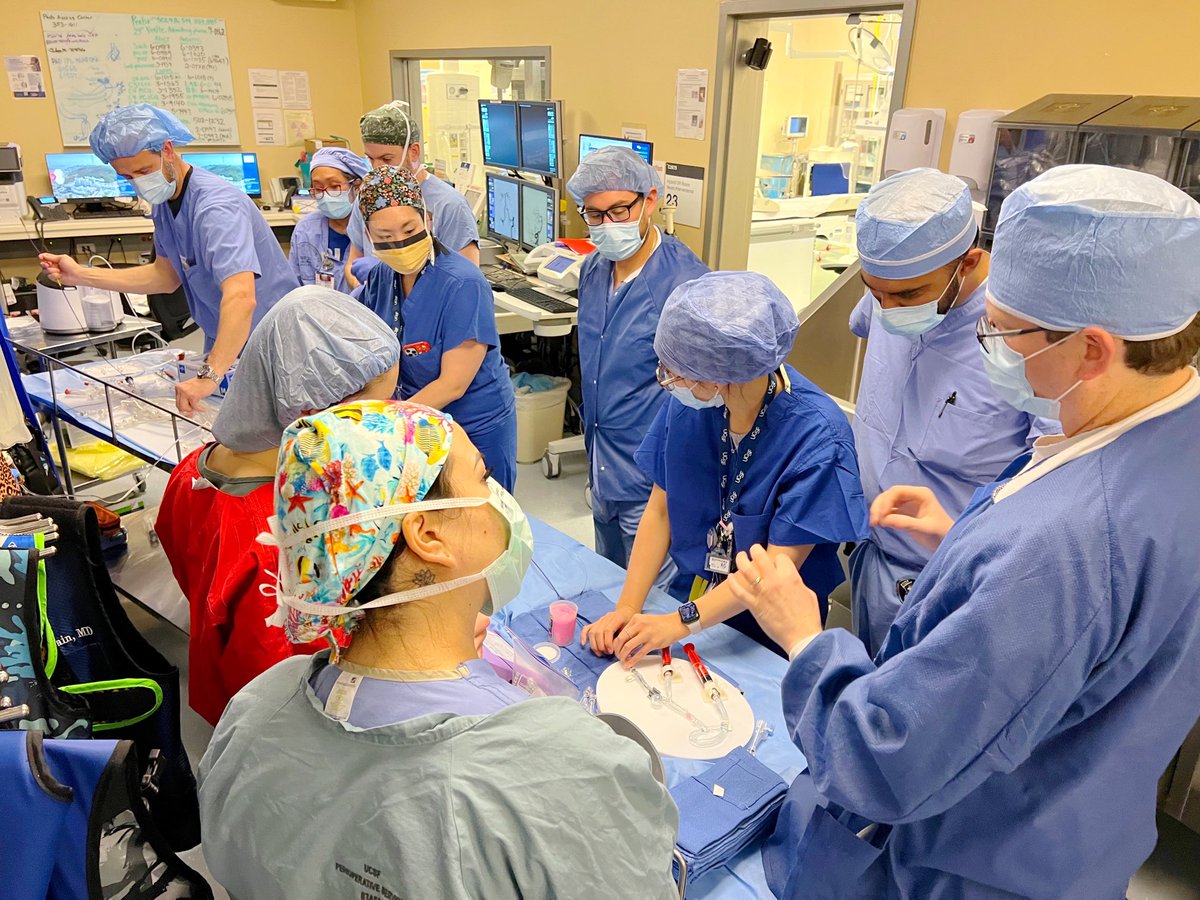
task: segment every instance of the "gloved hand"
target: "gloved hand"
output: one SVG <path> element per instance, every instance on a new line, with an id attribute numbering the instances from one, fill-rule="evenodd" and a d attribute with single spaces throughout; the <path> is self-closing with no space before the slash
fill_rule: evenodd
<path id="1" fill-rule="evenodd" d="M 360 257 L 352 262 L 350 268 L 351 274 L 358 282 L 365 282 L 370 271 L 379 263 L 379 259 L 375 257 Z"/>

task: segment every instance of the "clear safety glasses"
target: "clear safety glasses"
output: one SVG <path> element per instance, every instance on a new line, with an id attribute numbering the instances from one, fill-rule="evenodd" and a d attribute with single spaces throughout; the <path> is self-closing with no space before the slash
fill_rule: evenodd
<path id="1" fill-rule="evenodd" d="M 1003 330 L 993 330 L 986 314 L 978 320 L 976 327 L 976 336 L 984 352 L 989 354 L 993 351 L 991 344 L 996 340 L 1041 332 L 1049 332 L 1053 330 L 1041 327 L 1032 327 L 1023 329 Z"/>

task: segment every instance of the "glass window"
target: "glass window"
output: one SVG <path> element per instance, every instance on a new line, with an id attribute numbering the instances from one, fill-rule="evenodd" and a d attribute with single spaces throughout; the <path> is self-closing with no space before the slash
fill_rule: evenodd
<path id="1" fill-rule="evenodd" d="M 452 177 L 463 161 L 482 167 L 483 153 L 477 102 L 482 99 L 517 100 L 548 100 L 548 66 L 545 58 L 447 58 L 397 60 L 398 64 L 419 65 L 420 101 L 424 162 Z"/>

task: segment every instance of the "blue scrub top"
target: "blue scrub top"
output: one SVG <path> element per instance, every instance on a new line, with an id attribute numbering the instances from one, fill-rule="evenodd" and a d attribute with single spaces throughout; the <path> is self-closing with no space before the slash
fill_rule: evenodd
<path id="1" fill-rule="evenodd" d="M 156 252 L 170 261 L 181 281 L 192 317 L 206 336 L 206 349 L 210 348 L 217 334 L 222 296 L 221 282 L 234 275 L 251 271 L 255 276 L 255 306 L 252 329 L 283 295 L 300 285 L 269 225 L 249 197 L 224 179 L 205 170 L 192 166 L 178 215 L 173 215 L 167 203 L 155 205 L 151 214 Z"/>
<path id="2" fill-rule="evenodd" d="M 502 680 L 486 661 L 474 658 L 460 665 L 453 678 L 421 679 L 414 672 L 412 680 L 396 680 L 374 676 L 369 669 L 318 663 L 310 681 L 315 695 L 324 704 L 343 668 L 364 675 L 352 703 L 347 720 L 352 727 L 367 729 L 388 726 L 424 715 L 444 713 L 460 716 L 489 715 L 517 702 L 530 699 L 528 693 Z"/>
<path id="3" fill-rule="evenodd" d="M 456 252 L 470 244 L 479 242 L 478 224 L 465 197 L 452 186 L 432 174 L 419 183 L 427 210 L 431 216 L 433 236 L 446 247 Z M 347 227 L 347 233 L 353 246 L 366 257 L 375 256 L 366 237 L 364 221 L 360 210 L 356 202 Z"/>
<path id="4" fill-rule="evenodd" d="M 334 288 L 344 293 L 349 293 L 344 270 L 344 265 L 350 243 L 348 235 L 339 234 L 333 230 L 327 217 L 318 212 L 311 212 L 300 219 L 293 230 L 288 258 L 289 264 L 302 285 L 316 284 L 316 274 L 322 270 L 325 259 L 333 263 L 330 272 L 334 279 Z"/>
<path id="5" fill-rule="evenodd" d="M 636 279 L 613 291 L 613 262 L 596 253 L 590 254 L 582 267 L 579 289 L 578 338 L 582 387 L 584 433 L 592 471 L 592 495 L 603 502 L 646 501 L 652 483 L 633 458 L 667 397 L 656 379 L 657 356 L 654 349 L 654 339 L 663 305 L 675 287 L 710 271 L 692 251 L 672 236 L 661 235 L 661 241 Z"/>
<path id="6" fill-rule="evenodd" d="M 506 364 L 501 356 L 492 289 L 478 268 L 460 255 L 441 250 L 432 264 L 427 264 L 418 277 L 411 294 L 400 303 L 403 326 L 399 397 L 407 400 L 441 375 L 441 355 L 471 340 L 488 346 L 484 361 L 464 396 L 444 408 L 472 436 L 485 435 L 516 420 L 515 399 Z M 372 269 L 359 300 L 392 327 L 396 305 L 401 295 L 400 276 L 383 264 Z"/>
<path id="7" fill-rule="evenodd" d="M 883 492 L 898 485 L 928 486 L 952 518 L 960 514 L 978 487 L 991 482 L 1011 460 L 1028 448 L 1040 434 L 1061 432 L 1061 428 L 1017 410 L 997 395 L 984 371 L 975 330 L 977 321 L 985 313 L 985 288 L 981 285 L 934 329 L 916 338 L 889 334 L 873 316 L 874 298 L 867 292 L 854 311 L 849 324 L 853 333 L 868 340 L 853 427 L 865 497 L 868 504 Z M 915 577 L 931 553 L 904 532 L 875 527 L 870 536 L 894 565 L 907 568 L 906 577 Z"/>
<path id="8" fill-rule="evenodd" d="M 816 545 L 799 571 L 805 582 L 822 600 L 846 578 L 836 555 L 840 543 L 859 540 L 867 533 L 868 515 L 862 493 L 851 430 L 845 415 L 825 393 L 789 366 L 783 366 L 789 384 L 768 407 L 765 430 L 760 434 L 733 517 L 735 550 L 746 551 L 755 543 L 782 546 Z M 666 492 L 671 534 L 670 554 L 681 572 L 704 578 L 708 530 L 720 520 L 721 434 L 725 424 L 725 409 L 693 410 L 673 398 L 659 413 L 636 456 L 639 466 Z"/>
<path id="9" fill-rule="evenodd" d="M 827 811 L 794 816 L 790 797 L 764 861 L 777 897 L 828 895 L 812 873 L 841 869 L 840 896 L 1118 898 L 1156 843 L 1155 805 L 1158 779 L 1200 714 L 1200 589 L 1193 536 L 1200 533 L 1200 474 L 1191 451 L 1200 430 L 1200 399 L 1181 408 L 1139 424 L 1106 446 L 1069 462 L 996 504 L 992 486 L 982 489 L 924 568 L 875 660 L 850 634 L 835 628 L 818 635 L 793 661 L 782 684 L 785 717 Z M 871 851 L 838 810 L 895 826 L 871 871 L 892 886 L 884 893 L 855 889 L 845 861 Z"/>

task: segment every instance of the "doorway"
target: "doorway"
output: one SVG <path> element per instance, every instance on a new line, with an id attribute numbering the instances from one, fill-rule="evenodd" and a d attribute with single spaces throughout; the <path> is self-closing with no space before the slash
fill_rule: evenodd
<path id="1" fill-rule="evenodd" d="M 901 106 L 917 0 L 899 0 L 857 7 L 825 0 L 724 0 L 721 5 L 709 198 L 710 224 L 705 237 L 705 258 L 721 269 L 749 269 L 770 276 L 792 301 L 802 319 L 821 294 L 855 261 L 853 215 L 862 197 L 881 177 L 883 146 L 891 113 Z M 746 62 L 747 50 L 768 41 L 772 52 L 764 68 L 753 68 Z"/>
<path id="2" fill-rule="evenodd" d="M 470 164 L 476 184 L 482 184 L 483 152 L 478 103 L 480 99 L 545 100 L 550 96 L 550 56 L 548 47 L 513 47 L 504 48 L 410 51 L 391 51 L 394 99 L 409 102 L 410 113 L 421 120 L 423 161 L 440 177 L 454 179 L 462 163 Z"/>

